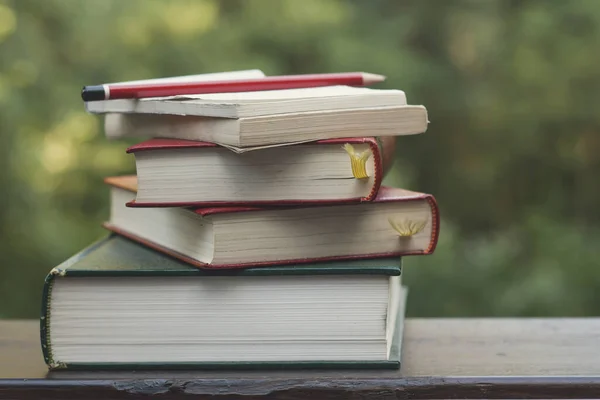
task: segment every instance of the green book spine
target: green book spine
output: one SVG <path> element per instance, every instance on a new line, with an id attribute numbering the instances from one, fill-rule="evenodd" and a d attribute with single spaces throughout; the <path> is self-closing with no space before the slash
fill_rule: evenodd
<path id="1" fill-rule="evenodd" d="M 62 367 L 55 363 L 53 359 L 50 344 L 50 333 L 49 329 L 50 319 L 50 301 L 52 293 L 52 285 L 56 275 L 65 275 L 69 267 L 85 259 L 86 255 L 103 246 L 110 238 L 106 238 L 94 243 L 56 267 L 52 269 L 46 277 L 44 281 L 42 296 L 42 302 L 40 322 L 40 332 L 42 352 L 46 364 L 53 368 L 57 368 Z"/>

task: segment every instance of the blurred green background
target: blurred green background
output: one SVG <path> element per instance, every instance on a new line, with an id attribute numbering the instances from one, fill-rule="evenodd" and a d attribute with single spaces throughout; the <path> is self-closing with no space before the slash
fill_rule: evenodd
<path id="1" fill-rule="evenodd" d="M 0 317 L 38 317 L 43 277 L 52 267 L 106 233 L 99 225 L 108 215 L 108 193 L 101 180 L 106 175 L 134 172 L 134 159 L 123 151 L 129 143 L 105 140 L 100 117 L 86 114 L 79 95 L 82 85 L 129 80 L 257 68 L 269 75 L 345 71 L 365 71 L 387 75 L 387 82 L 377 87 L 405 89 L 409 103 L 426 105 L 431 123 L 426 134 L 399 138 L 395 166 L 385 183 L 435 194 L 443 217 L 439 246 L 433 256 L 405 258 L 405 280 L 410 287 L 409 316 L 600 316 L 600 32 L 600 0 L 511 1 L 407 0 L 286 0 L 163 1 L 141 0 L 0 0 Z"/>

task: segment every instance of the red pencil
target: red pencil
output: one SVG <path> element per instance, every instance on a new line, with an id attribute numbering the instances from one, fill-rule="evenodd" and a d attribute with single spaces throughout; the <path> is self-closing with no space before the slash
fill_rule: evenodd
<path id="1" fill-rule="evenodd" d="M 83 87 L 81 96 L 84 101 L 94 101 L 114 99 L 127 99 L 170 96 L 192 94 L 256 91 L 288 89 L 338 85 L 355 86 L 365 86 L 385 80 L 385 76 L 359 72 L 350 73 L 311 74 L 301 75 L 273 76 L 251 79 L 227 80 L 214 81 L 165 83 L 151 84 L 112 85 L 108 84 Z"/>

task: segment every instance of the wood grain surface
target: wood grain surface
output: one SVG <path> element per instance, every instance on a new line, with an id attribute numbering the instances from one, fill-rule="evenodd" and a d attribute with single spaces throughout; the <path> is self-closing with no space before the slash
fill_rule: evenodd
<path id="1" fill-rule="evenodd" d="M 219 371 L 144 371 L 48 372 L 41 356 L 37 321 L 0 321 L 0 398 L 89 398 L 120 399 L 142 398 L 152 394 L 154 398 L 235 398 L 304 399 L 312 397 L 321 399 L 478 398 L 600 398 L 600 319 L 408 319 L 405 331 L 401 371 Z"/>

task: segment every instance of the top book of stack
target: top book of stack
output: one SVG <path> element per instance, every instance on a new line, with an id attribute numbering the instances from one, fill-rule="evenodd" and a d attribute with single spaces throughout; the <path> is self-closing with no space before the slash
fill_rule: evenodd
<path id="1" fill-rule="evenodd" d="M 88 102 L 85 107 L 90 113 L 105 114 L 105 132 L 108 138 L 153 138 L 157 137 L 211 142 L 234 149 L 265 147 L 337 138 L 385 137 L 418 134 L 426 131 L 428 123 L 426 108 L 420 105 L 408 105 L 405 93 L 400 90 L 386 90 L 346 86 L 325 86 L 327 87 L 230 93 L 217 93 L 136 99 L 122 99 Z"/>

